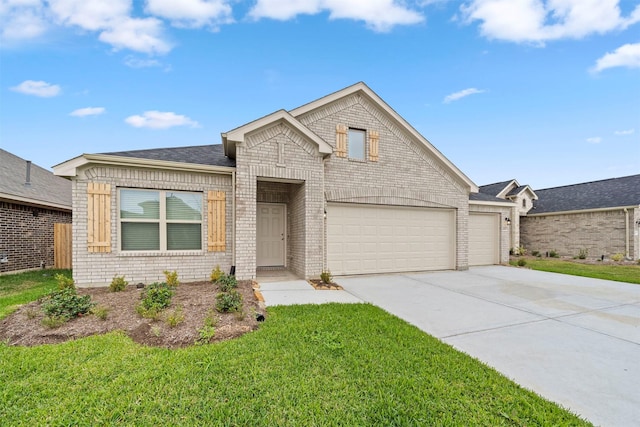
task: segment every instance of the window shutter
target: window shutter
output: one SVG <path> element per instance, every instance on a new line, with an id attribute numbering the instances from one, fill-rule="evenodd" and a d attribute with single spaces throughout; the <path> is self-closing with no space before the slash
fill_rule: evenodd
<path id="1" fill-rule="evenodd" d="M 208 251 L 226 251 L 226 222 L 225 218 L 226 212 L 226 194 L 222 191 L 208 191 Z"/>
<path id="2" fill-rule="evenodd" d="M 347 153 L 347 126 L 343 124 L 338 124 L 336 127 L 336 155 L 339 157 L 346 157 Z"/>
<path id="3" fill-rule="evenodd" d="M 379 139 L 379 135 L 378 131 L 370 131 L 369 134 L 369 160 L 372 161 L 377 162 L 379 157 L 378 155 Z"/>
<path id="4" fill-rule="evenodd" d="M 88 251 L 92 253 L 106 253 L 111 252 L 111 208 L 111 185 L 109 184 L 90 182 L 88 186 L 87 224 L 88 228 L 87 243 Z"/>

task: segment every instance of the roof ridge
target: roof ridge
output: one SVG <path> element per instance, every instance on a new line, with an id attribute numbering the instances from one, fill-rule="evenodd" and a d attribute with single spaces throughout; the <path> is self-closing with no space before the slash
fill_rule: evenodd
<path id="1" fill-rule="evenodd" d="M 579 183 L 569 184 L 553 187 L 551 187 L 540 189 L 535 190 L 536 192 L 541 191 L 558 189 L 583 185 L 596 183 L 616 180 L 623 179 L 627 178 L 640 177 L 640 174 L 634 174 L 636 175 L 631 175 L 620 177 L 609 178 L 605 179 L 590 181 Z"/>

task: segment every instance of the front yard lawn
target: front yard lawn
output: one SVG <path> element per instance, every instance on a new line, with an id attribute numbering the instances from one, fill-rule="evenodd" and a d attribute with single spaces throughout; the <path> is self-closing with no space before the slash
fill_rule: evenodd
<path id="1" fill-rule="evenodd" d="M 527 257 L 521 257 L 526 260 L 526 267 L 537 270 L 565 274 L 631 283 L 640 284 L 640 265 L 618 264 L 602 264 L 604 263 L 590 264 L 582 263 L 571 260 L 549 258 Z M 510 265 L 517 265 L 518 257 L 510 261 Z"/>
<path id="2" fill-rule="evenodd" d="M 53 290 L 57 288 L 57 283 L 54 277 L 57 274 L 62 274 L 71 277 L 71 270 L 64 270 L 48 269 L 46 270 L 39 270 L 17 274 L 5 275 L 0 276 L 0 320 L 9 314 L 14 311 L 22 304 L 35 300 Z"/>

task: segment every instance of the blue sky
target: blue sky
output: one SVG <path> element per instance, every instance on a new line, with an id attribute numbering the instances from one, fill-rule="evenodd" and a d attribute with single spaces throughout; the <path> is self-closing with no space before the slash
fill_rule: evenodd
<path id="1" fill-rule="evenodd" d="M 46 168 L 82 154 L 219 143 L 221 133 L 282 108 L 289 110 L 360 81 L 365 82 L 478 185 L 513 179 L 537 189 L 640 173 L 640 1 L 634 0 L 197 0 L 0 0 L 0 147 Z"/>

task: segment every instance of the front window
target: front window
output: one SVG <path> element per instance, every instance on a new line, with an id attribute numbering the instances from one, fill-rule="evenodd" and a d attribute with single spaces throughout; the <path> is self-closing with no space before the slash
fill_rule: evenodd
<path id="1" fill-rule="evenodd" d="M 360 160 L 365 160 L 365 131 L 357 129 L 349 129 L 348 136 L 348 154 L 349 158 Z"/>
<path id="2" fill-rule="evenodd" d="M 159 251 L 198 250 L 202 249 L 202 194 L 198 193 L 128 189 L 120 189 L 119 196 L 120 245 L 122 251 Z"/>

